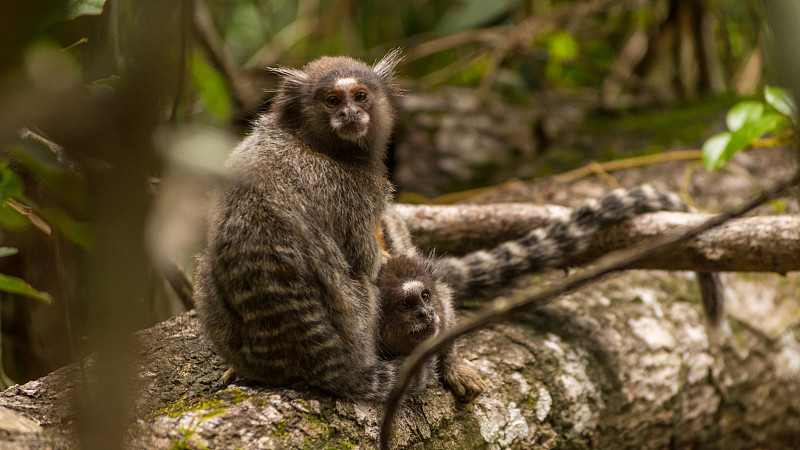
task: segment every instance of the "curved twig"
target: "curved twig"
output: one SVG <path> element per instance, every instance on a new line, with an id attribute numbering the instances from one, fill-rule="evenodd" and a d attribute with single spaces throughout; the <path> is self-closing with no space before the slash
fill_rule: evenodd
<path id="1" fill-rule="evenodd" d="M 597 169 L 601 169 L 606 172 L 670 161 L 691 160 L 696 160 L 702 158 L 702 151 L 698 149 L 693 149 L 689 150 L 678 150 L 621 159 L 604 162 L 597 162 L 591 163 L 579 168 L 558 174 L 552 176 L 552 180 L 557 183 L 564 183 L 576 180 L 592 174 L 597 173 Z"/>

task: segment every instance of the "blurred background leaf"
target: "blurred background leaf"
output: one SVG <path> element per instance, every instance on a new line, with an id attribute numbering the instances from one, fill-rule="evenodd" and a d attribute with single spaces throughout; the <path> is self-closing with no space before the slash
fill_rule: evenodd
<path id="1" fill-rule="evenodd" d="M 84 15 L 98 15 L 102 14 L 104 6 L 106 2 L 105 0 L 69 0 L 68 9 L 64 19 L 71 20 Z"/>
<path id="2" fill-rule="evenodd" d="M 52 307 L 2 294 L 3 365 L 19 382 L 40 376 L 81 355 L 86 311 L 78 295 L 79 261 L 94 253 L 109 231 L 98 227 L 92 218 L 101 213 L 87 174 L 117 174 L 120 148 L 136 148 L 147 179 L 123 181 L 142 190 L 128 193 L 132 198 L 148 190 L 159 193 L 147 243 L 161 262 L 173 258 L 188 265 L 202 242 L 202 220 L 183 210 L 204 211 L 206 191 L 225 174 L 214 168 L 247 129 L 251 120 L 267 108 L 279 80 L 265 68 L 278 65 L 297 67 L 324 54 L 346 54 L 372 62 L 393 48 L 403 48 L 406 58 L 399 68 L 400 82 L 409 93 L 401 102 L 398 133 L 390 152 L 390 165 L 400 191 L 429 189 L 427 196 L 564 170 L 593 161 L 663 151 L 675 146 L 700 146 L 709 136 L 706 166 L 719 168 L 739 147 L 751 145 L 752 137 L 787 126 L 782 115 L 798 116 L 788 93 L 767 87 L 764 102 L 757 98 L 768 76 L 764 45 L 767 32 L 758 0 L 642 0 L 621 2 L 608 0 L 417 0 L 399 1 L 317 0 L 179 0 L 164 19 L 170 36 L 157 44 L 168 57 L 160 67 L 135 55 L 149 37 L 139 34 L 146 16 L 144 3 L 131 0 L 0 1 L 0 159 L 0 246 L 19 249 L 0 258 L 0 272 L 50 293 Z M 142 97 L 125 93 L 126 84 L 145 74 L 157 78 L 159 113 L 145 119 L 155 121 L 159 132 L 137 143 L 113 140 L 130 134 Z M 186 308 L 155 274 L 151 294 L 138 305 L 152 324 Z M 743 100 L 758 102 L 730 113 L 735 126 L 721 135 L 726 109 Z M 165 168 L 148 162 L 146 151 L 156 141 L 163 149 Z M 126 120 L 110 113 L 125 94 L 131 108 Z"/>
<path id="3" fill-rule="evenodd" d="M 6 292 L 8 293 L 21 295 L 38 300 L 48 305 L 52 303 L 52 297 L 48 294 L 37 290 L 20 278 L 0 274 L 0 291 Z"/>

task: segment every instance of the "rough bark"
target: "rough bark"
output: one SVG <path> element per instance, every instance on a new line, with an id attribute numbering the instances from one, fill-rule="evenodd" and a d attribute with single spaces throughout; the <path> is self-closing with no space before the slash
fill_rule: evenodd
<path id="1" fill-rule="evenodd" d="M 673 270 L 716 271 L 769 271 L 783 273 L 800 269 L 800 215 L 750 217 L 733 220 L 718 228 L 702 234 L 689 242 L 646 261 L 636 268 Z M 415 239 L 423 247 L 450 254 L 461 254 L 482 248 L 489 248 L 503 241 L 524 236 L 532 228 L 544 226 L 569 214 L 569 208 L 552 205 L 544 206 L 520 203 L 435 206 L 427 205 L 395 205 L 394 209 L 409 225 Z M 582 265 L 607 253 L 680 228 L 696 225 L 709 216 L 701 214 L 662 212 L 639 216 L 614 226 L 610 226 L 600 231 L 588 249 L 572 256 L 568 265 Z"/>
<path id="2" fill-rule="evenodd" d="M 800 322 L 796 273 L 782 280 L 774 274 L 770 289 L 743 275 L 728 275 L 725 280 L 731 304 L 730 331 L 723 331 L 722 346 L 711 345 L 704 328 L 691 273 L 630 271 L 566 296 L 554 305 L 518 316 L 516 323 L 495 325 L 461 341 L 462 355 L 481 373 L 491 388 L 471 405 L 458 404 L 438 383 L 409 401 L 400 414 L 393 443 L 398 448 L 550 448 L 576 445 L 601 448 L 721 447 L 726 448 L 784 448 L 800 443 L 800 385 L 796 382 L 800 369 L 796 331 Z M 202 333 L 192 311 L 139 333 L 138 392 L 129 430 L 129 448 L 373 448 L 381 412 L 380 405 L 340 401 L 301 386 L 278 388 L 239 383 L 223 388 L 218 381 L 225 367 Z M 72 445 L 73 401 L 79 401 L 80 369 L 75 364 L 34 382 L 12 387 L 0 395 L 0 448 L 64 448 Z"/>

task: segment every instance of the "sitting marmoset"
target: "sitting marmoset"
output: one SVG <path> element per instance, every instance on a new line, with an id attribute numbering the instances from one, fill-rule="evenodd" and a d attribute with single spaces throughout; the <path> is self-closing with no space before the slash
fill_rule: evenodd
<path id="1" fill-rule="evenodd" d="M 424 341 L 450 329 L 455 323 L 450 287 L 436 278 L 434 262 L 430 259 L 395 256 L 389 259 L 381 269 L 378 278 L 378 284 L 382 315 L 379 332 L 381 353 L 385 357 L 407 356 L 418 345 Z M 438 353 L 438 367 L 443 381 L 460 400 L 469 401 L 486 389 L 486 385 L 475 371 L 458 358 L 454 345 L 450 344 Z"/>

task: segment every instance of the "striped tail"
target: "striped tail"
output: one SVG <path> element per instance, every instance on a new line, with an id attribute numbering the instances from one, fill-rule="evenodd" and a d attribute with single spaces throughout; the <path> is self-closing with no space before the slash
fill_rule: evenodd
<path id="1" fill-rule="evenodd" d="M 617 189 L 599 201 L 591 200 L 573 211 L 568 218 L 556 221 L 545 227 L 533 230 L 520 239 L 505 242 L 489 250 L 481 250 L 459 257 L 444 257 L 438 263 L 438 275 L 452 286 L 456 293 L 461 296 L 504 285 L 518 276 L 548 268 L 563 266 L 568 256 L 587 248 L 598 230 L 608 225 L 645 213 L 659 211 L 688 211 L 686 204 L 675 194 L 658 192 L 647 184 L 630 190 Z M 715 326 L 719 324 L 724 312 L 721 283 L 717 274 L 699 273 L 698 277 L 704 308 L 710 324 Z"/>

